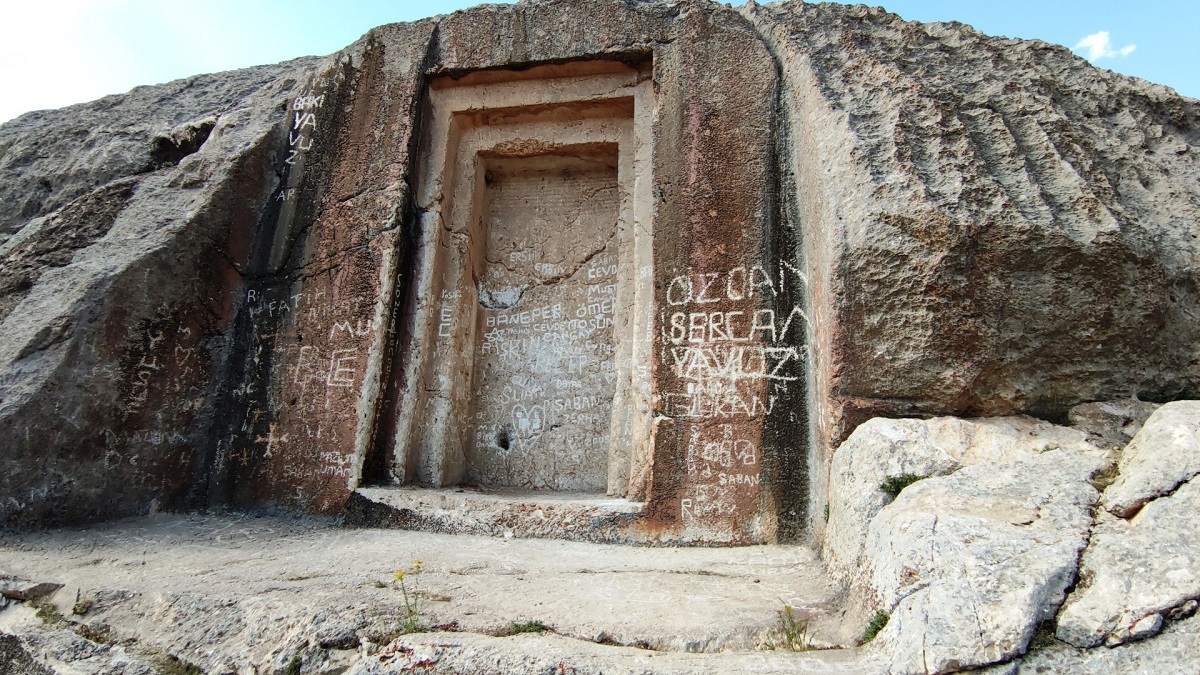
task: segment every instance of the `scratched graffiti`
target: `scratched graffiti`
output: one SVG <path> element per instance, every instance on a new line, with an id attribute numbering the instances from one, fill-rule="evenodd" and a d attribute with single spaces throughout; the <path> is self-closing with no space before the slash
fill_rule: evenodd
<path id="1" fill-rule="evenodd" d="M 326 94 L 305 93 L 297 96 L 293 99 L 290 110 L 289 125 L 287 131 L 287 149 L 283 161 L 289 167 L 295 166 L 308 153 L 313 150 L 315 144 L 314 135 L 318 129 L 319 115 L 326 101 Z M 298 197 L 300 190 L 294 183 L 279 187 L 273 198 L 276 202 L 292 202 Z"/>
<path id="2" fill-rule="evenodd" d="M 607 486 L 608 441 L 616 379 L 614 351 L 618 265 L 616 223 L 619 201 L 614 170 L 543 171 L 518 160 L 516 167 L 494 169 L 488 189 L 487 265 L 477 285 L 480 312 L 473 378 L 475 382 L 473 446 L 468 457 L 473 482 L 541 489 L 604 490 Z"/>
<path id="3" fill-rule="evenodd" d="M 735 538 L 735 521 L 756 512 L 763 479 L 763 422 L 792 387 L 803 387 L 807 356 L 805 345 L 809 319 L 795 299 L 803 297 L 806 280 L 802 272 L 785 261 L 775 265 L 743 265 L 715 271 L 691 271 L 673 276 L 665 288 L 657 318 L 661 364 L 669 374 L 661 394 L 665 415 L 678 421 L 682 441 L 675 445 L 687 478 L 679 491 L 678 511 L 682 525 L 715 537 Z"/>
<path id="4" fill-rule="evenodd" d="M 664 364 L 668 364 L 681 388 L 663 394 L 667 414 L 673 417 L 709 419 L 764 416 L 773 410 L 776 398 L 773 388 L 762 384 L 787 386 L 803 377 L 806 353 L 802 338 L 809 321 L 800 305 L 763 307 L 805 282 L 802 272 L 785 262 L 770 270 L 760 265 L 734 267 L 724 272 L 691 273 L 674 276 L 666 290 L 666 307 L 660 314 Z"/>
<path id="5" fill-rule="evenodd" d="M 292 107 L 293 120 L 288 133 L 288 155 L 284 160 L 286 164 L 293 165 L 304 154 L 312 150 L 314 142 L 313 135 L 317 129 L 317 114 L 325 100 L 325 95 L 303 94 L 294 99 Z"/>
<path id="6" fill-rule="evenodd" d="M 364 353 L 380 326 L 372 316 L 375 299 L 364 295 L 333 295 L 327 288 L 317 287 L 286 295 L 249 288 L 243 300 L 243 310 L 257 328 L 247 358 L 263 368 L 265 380 L 250 378 L 232 392 L 236 399 L 253 403 L 246 411 L 228 457 L 242 466 L 255 466 L 267 461 L 272 468 L 263 478 L 277 491 L 283 484 L 306 485 L 331 479 L 348 479 L 353 470 L 352 438 L 347 437 L 345 425 L 339 423 L 357 399 L 362 380 Z M 255 404 L 265 393 L 275 398 L 274 411 Z M 309 503 L 297 493 L 294 500 L 299 504 Z M 297 325 L 306 327 L 304 335 L 294 332 Z"/>

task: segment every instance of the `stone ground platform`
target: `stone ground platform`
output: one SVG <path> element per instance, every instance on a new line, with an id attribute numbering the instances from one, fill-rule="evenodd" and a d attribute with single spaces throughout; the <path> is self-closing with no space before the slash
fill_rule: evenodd
<path id="1" fill-rule="evenodd" d="M 730 548 L 653 548 L 564 541 L 345 528 L 329 522 L 265 517 L 157 515 L 87 529 L 0 536 L 0 574 L 64 586 L 42 604 L 12 602 L 0 612 L 0 631 L 17 636 L 19 650 L 60 672 L 156 672 L 166 663 L 192 664 L 204 672 L 261 672 L 344 673 L 384 673 L 428 666 L 434 672 L 680 672 L 869 672 L 856 650 L 822 649 L 799 653 L 769 648 L 780 641 L 778 612 L 787 603 L 809 622 L 808 642 L 815 648 L 853 641 L 837 632 L 839 589 L 826 581 L 814 551 L 801 546 L 761 546 Z M 407 576 L 410 592 L 419 587 L 421 623 L 429 632 L 396 638 L 395 628 L 405 615 L 404 599 L 393 573 L 410 568 L 415 560 L 423 561 L 420 577 Z M 542 622 L 549 632 L 504 637 L 514 624 Z"/>

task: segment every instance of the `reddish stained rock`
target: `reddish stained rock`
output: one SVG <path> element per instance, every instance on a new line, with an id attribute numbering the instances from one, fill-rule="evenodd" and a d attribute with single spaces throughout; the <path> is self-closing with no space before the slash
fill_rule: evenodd
<path id="1" fill-rule="evenodd" d="M 1136 395 L 1152 400 L 1195 397 L 1200 387 L 1197 263 L 1196 104 L 1164 88 L 1096 70 L 1063 49 L 1034 42 L 992 39 L 957 24 L 913 24 L 876 9 L 795 3 L 734 9 L 698 0 L 667 4 L 563 0 L 483 7 L 427 21 L 381 27 L 328 59 L 194 78 L 60 111 L 32 113 L 0 128 L 0 261 L 0 446 L 0 522 L 39 525 L 217 504 L 338 514 L 362 480 L 385 480 L 398 452 L 393 424 L 406 405 L 402 366 L 419 344 L 403 330 L 418 304 L 412 292 L 420 227 L 413 194 L 426 80 L 432 76 L 521 78 L 530 66 L 606 59 L 653 66 L 653 347 L 647 360 L 656 399 L 644 528 L 651 538 L 733 543 L 817 531 L 830 449 L 871 415 L 1060 415 L 1079 402 Z"/>

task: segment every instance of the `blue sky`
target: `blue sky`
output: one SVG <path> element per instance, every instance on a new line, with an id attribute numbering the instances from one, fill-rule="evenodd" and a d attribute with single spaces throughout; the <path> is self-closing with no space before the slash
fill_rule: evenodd
<path id="1" fill-rule="evenodd" d="M 6 0 L 0 20 L 0 122 L 32 109 L 58 107 L 128 90 L 138 84 L 152 84 L 195 74 L 274 62 L 309 54 L 327 54 L 347 45 L 373 26 L 454 11 L 477 3 L 470 0 L 206 0 L 196 3 L 170 0 Z M 1072 47 L 1099 66 L 1171 86 L 1186 95 L 1200 97 L 1200 2 L 1183 0 L 1102 1 L 1006 0 L 882 0 L 879 4 L 909 20 L 958 20 L 989 34 L 1040 39 Z"/>

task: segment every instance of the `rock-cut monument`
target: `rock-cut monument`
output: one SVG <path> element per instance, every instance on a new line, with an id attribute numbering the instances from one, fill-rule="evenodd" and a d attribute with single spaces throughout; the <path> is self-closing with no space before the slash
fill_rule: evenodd
<path id="1" fill-rule="evenodd" d="M 1135 396 L 1158 401 L 1197 396 L 1200 385 L 1195 103 L 1165 88 L 1093 68 L 1058 46 L 986 37 L 961 24 L 910 24 L 877 9 L 791 3 L 733 9 L 703 2 L 640 3 L 591 0 L 486 7 L 411 24 L 385 25 L 336 55 L 152 86 L 80 106 L 26 115 L 0 129 L 2 285 L 0 520 L 15 526 L 73 523 L 162 509 L 272 506 L 324 514 L 384 512 L 420 524 L 434 504 L 500 514 L 546 496 L 561 533 L 615 540 L 733 543 L 790 539 L 821 531 L 832 449 L 869 417 L 1031 414 L 1054 420 L 1078 403 Z"/>
<path id="2" fill-rule="evenodd" d="M 896 673 L 922 658 L 933 672 L 1012 659 L 1070 594 L 1057 634 L 1077 646 L 1133 640 L 1200 589 L 1118 612 L 1076 580 L 1081 563 L 1096 584 L 1116 583 L 1122 529 L 1193 488 L 1196 421 L 1185 401 L 1200 398 L 1200 103 L 1162 86 L 1095 68 L 1059 45 L 986 36 L 961 23 L 915 24 L 876 8 L 791 2 L 730 7 L 710 1 L 542 0 L 378 27 L 337 54 L 145 87 L 70 108 L 29 113 L 0 128 L 0 525 L 15 530 L 88 523 L 167 510 L 279 510 L 423 530 L 664 545 L 810 542 L 866 614 L 882 607 L 893 615 Z M 977 561 L 1021 560 L 1041 551 L 1016 577 L 1039 580 L 1036 594 L 995 591 L 992 634 L 1012 635 L 972 662 L 948 642 L 908 655 L 901 630 L 936 623 L 954 588 L 987 586 L 926 559 L 941 553 Z M 966 512 L 1004 521 L 985 535 L 947 521 L 926 533 L 921 518 Z M 1142 426 L 1161 440 L 1131 442 Z"/>

